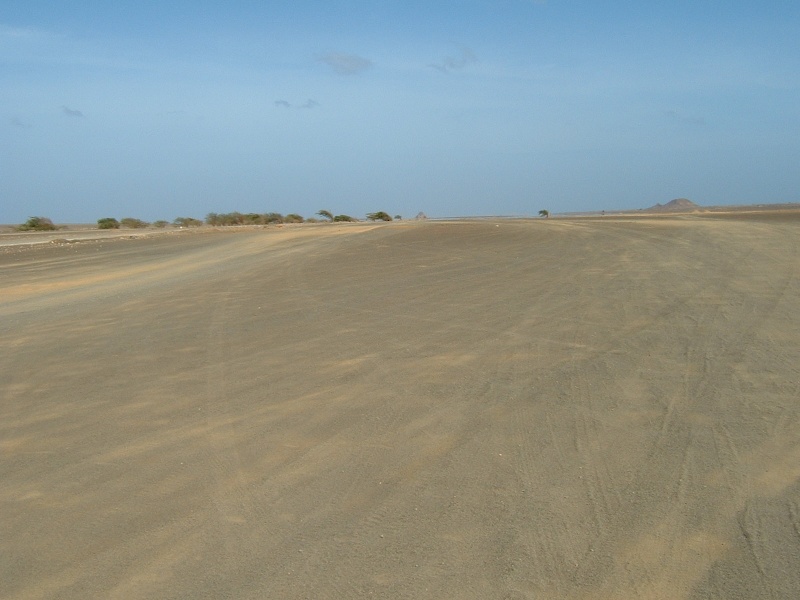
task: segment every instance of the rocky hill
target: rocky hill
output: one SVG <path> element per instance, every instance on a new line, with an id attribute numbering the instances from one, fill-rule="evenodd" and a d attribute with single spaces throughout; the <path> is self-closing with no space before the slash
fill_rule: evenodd
<path id="1" fill-rule="evenodd" d="M 679 198 L 662 205 L 660 203 L 647 209 L 648 212 L 690 212 L 701 209 L 698 205 L 687 199 L 683 198 Z"/>

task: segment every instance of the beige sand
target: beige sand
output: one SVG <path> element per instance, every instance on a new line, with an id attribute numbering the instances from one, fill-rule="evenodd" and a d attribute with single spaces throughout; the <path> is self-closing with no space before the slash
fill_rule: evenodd
<path id="1" fill-rule="evenodd" d="M 42 245 L 0 254 L 0 597 L 7 599 L 326 598 L 792 598 L 800 589 L 800 222 L 789 213 L 763 219 L 756 215 L 392 224 L 374 227 L 337 226 Z"/>

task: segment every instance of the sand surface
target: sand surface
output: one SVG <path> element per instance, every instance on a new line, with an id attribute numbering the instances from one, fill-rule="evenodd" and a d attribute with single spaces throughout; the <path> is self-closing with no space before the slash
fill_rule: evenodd
<path id="1" fill-rule="evenodd" d="M 794 598 L 800 587 L 800 218 L 790 214 L 761 219 L 757 216 L 413 223 L 355 227 L 335 226 L 37 245 L 0 253 L 0 595 L 4 599 L 343 598 L 473 599 Z"/>

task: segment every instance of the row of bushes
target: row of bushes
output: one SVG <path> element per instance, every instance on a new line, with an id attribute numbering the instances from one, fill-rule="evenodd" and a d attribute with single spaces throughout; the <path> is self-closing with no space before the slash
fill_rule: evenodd
<path id="1" fill-rule="evenodd" d="M 344 214 L 336 215 L 326 210 L 320 210 L 316 215 L 321 218 L 306 218 L 294 213 L 286 215 L 272 212 L 263 214 L 234 212 L 230 213 L 209 213 L 203 221 L 189 217 L 178 217 L 171 222 L 160 220 L 150 223 L 137 218 L 127 217 L 120 219 L 109 217 L 98 219 L 97 223 L 98 229 L 117 229 L 121 228 L 138 229 L 150 227 L 165 228 L 170 225 L 174 227 L 198 227 L 204 224 L 215 226 L 258 225 L 294 223 L 313 223 L 322 221 L 333 222 L 358 222 L 356 218 Z M 17 231 L 51 231 L 59 229 L 48 217 L 31 217 L 23 224 L 17 227 Z M 367 213 L 366 218 L 371 221 L 393 221 L 392 217 L 384 211 Z M 398 214 L 393 219 L 402 219 Z"/>
<path id="2" fill-rule="evenodd" d="M 129 217 L 118 220 L 115 218 L 108 217 L 97 220 L 98 229 L 117 229 L 121 228 L 140 229 L 149 227 L 164 228 L 171 225 L 177 227 L 199 226 L 204 223 L 199 220 L 191 218 L 183 217 L 176 218 L 172 223 L 162 220 L 155 221 L 151 223 L 138 219 Z"/>
<path id="3" fill-rule="evenodd" d="M 320 210 L 316 214 L 320 219 L 314 217 L 306 219 L 300 215 L 293 213 L 286 215 L 272 212 L 263 214 L 234 212 L 221 214 L 215 213 L 209 213 L 206 217 L 205 222 L 210 225 L 216 226 L 239 225 L 278 224 L 289 223 L 318 222 L 322 220 L 332 222 L 355 222 L 359 220 L 346 214 L 335 215 L 331 212 L 326 210 Z M 394 220 L 389 214 L 383 211 L 366 214 L 366 219 L 374 221 L 378 220 L 391 221 Z M 401 219 L 398 214 L 394 219 Z"/>

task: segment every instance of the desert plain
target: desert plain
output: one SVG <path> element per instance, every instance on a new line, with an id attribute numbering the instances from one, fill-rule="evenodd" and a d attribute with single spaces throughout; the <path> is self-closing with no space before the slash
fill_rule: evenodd
<path id="1" fill-rule="evenodd" d="M 757 212 L 530 220 L 495 219 L 303 226 L 5 246 L 0 252 L 0 595 L 3 599 L 368 599 L 719 599 L 800 597 L 800 211 Z"/>

